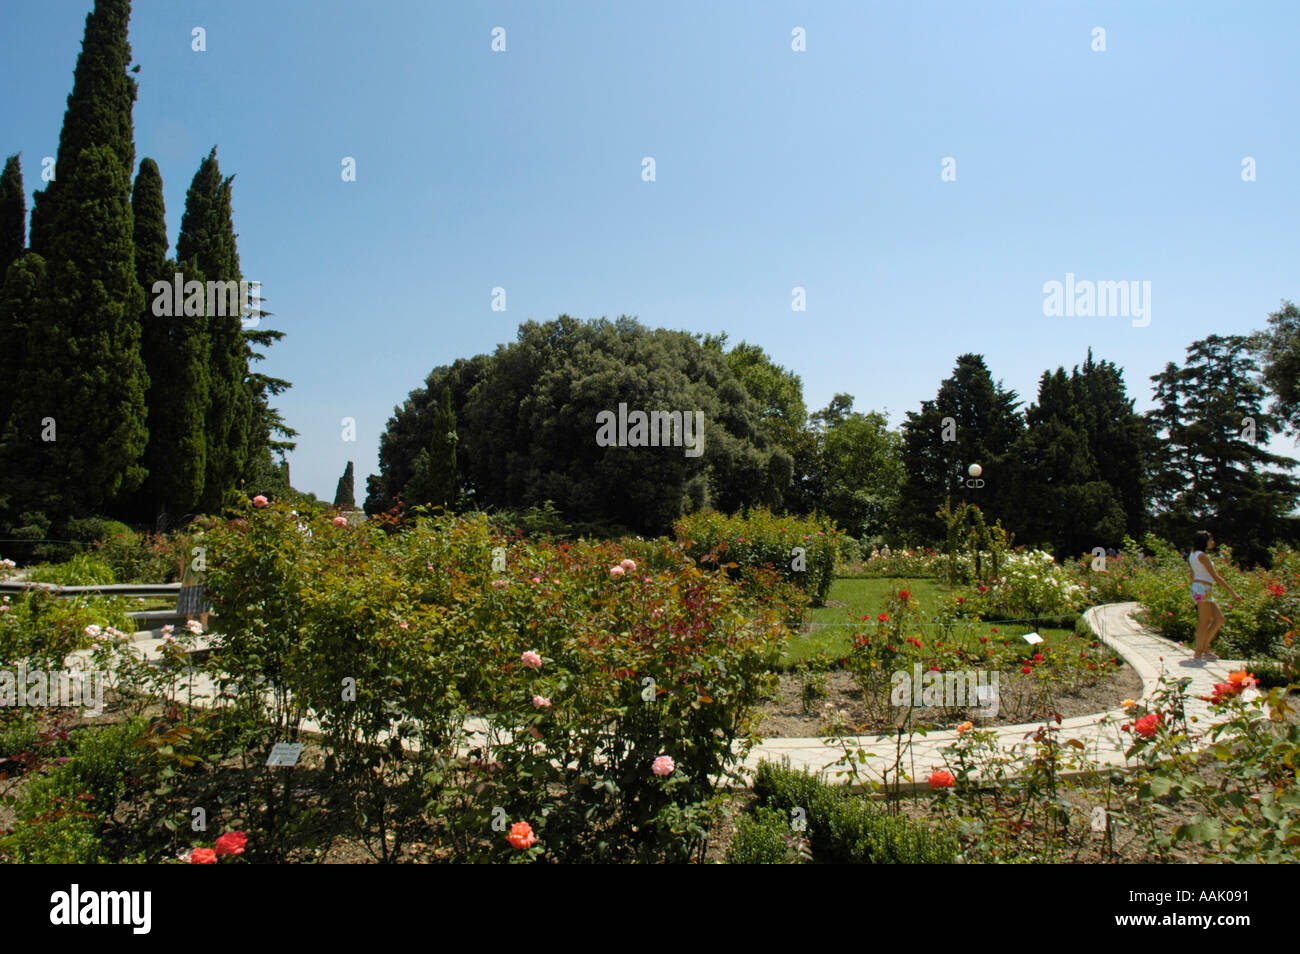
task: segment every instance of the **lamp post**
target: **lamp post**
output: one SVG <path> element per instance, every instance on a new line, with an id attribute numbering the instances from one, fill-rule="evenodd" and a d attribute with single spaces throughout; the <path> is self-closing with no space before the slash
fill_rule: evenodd
<path id="1" fill-rule="evenodd" d="M 968 468 L 968 478 L 964 485 L 972 490 L 976 490 L 984 486 L 984 482 L 981 478 L 983 468 L 977 463 L 972 463 Z M 977 581 L 982 578 L 980 550 L 980 540 L 977 534 L 975 544 L 975 577 Z"/>

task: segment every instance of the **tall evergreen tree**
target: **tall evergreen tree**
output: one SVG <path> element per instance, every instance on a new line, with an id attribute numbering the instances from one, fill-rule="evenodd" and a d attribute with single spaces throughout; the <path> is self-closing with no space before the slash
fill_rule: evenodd
<path id="1" fill-rule="evenodd" d="M 355 497 L 354 466 L 352 461 L 348 461 L 344 472 L 338 482 L 333 503 L 333 507 L 344 510 L 356 510 Z"/>
<path id="2" fill-rule="evenodd" d="M 148 297 L 142 315 L 142 352 L 151 383 L 146 398 L 148 408 L 149 441 L 144 458 L 148 474 L 142 493 L 142 514 L 152 520 L 165 513 L 177 518 L 195 510 L 201 495 L 206 470 L 207 342 L 205 315 L 184 315 L 184 308 L 154 308 L 159 294 L 154 290 L 155 282 L 164 282 L 169 296 L 177 266 L 166 255 L 168 247 L 161 176 L 154 160 L 146 157 L 141 163 L 133 192 L 137 276 Z"/>
<path id="3" fill-rule="evenodd" d="M 207 512 L 220 509 L 225 494 L 234 489 L 245 470 L 249 454 L 249 434 L 253 418 L 253 399 L 248 380 L 248 353 L 238 309 L 226 309 L 234 314 L 208 316 L 208 346 L 209 398 L 205 421 L 206 453 L 204 484 L 199 506 Z M 201 272 L 207 281 L 238 282 L 241 278 L 231 208 L 231 178 L 222 179 L 214 148 L 199 166 L 188 192 L 177 245 L 177 256 L 188 281 L 192 272 Z"/>
<path id="4" fill-rule="evenodd" d="M 1164 444 L 1155 475 L 1157 520 L 1163 533 L 1186 547 L 1194 530 L 1206 528 L 1248 562 L 1264 562 L 1300 492 L 1300 485 L 1290 474 L 1297 462 L 1263 449 L 1269 434 L 1282 431 L 1283 423 L 1263 409 L 1264 390 L 1255 377 L 1260 368 L 1248 354 L 1249 338 L 1213 335 L 1189 345 L 1186 364 L 1181 368 L 1171 364 L 1155 376 L 1157 407 L 1149 415 Z"/>
<path id="5" fill-rule="evenodd" d="M 279 410 L 270 405 L 271 398 L 293 386 L 290 381 L 256 372 L 250 372 L 247 381 L 251 397 L 251 406 L 249 420 L 249 450 L 244 475 L 245 483 L 250 487 L 265 485 L 281 497 L 290 489 L 286 481 L 281 487 L 280 465 L 285 463 L 287 453 L 297 446 L 290 438 L 298 436 L 298 432 L 286 424 Z M 242 331 L 250 364 L 265 360 L 266 355 L 253 346 L 267 347 L 284 337 L 284 331 L 250 327 Z M 271 315 L 259 304 L 260 317 Z"/>
<path id="6" fill-rule="evenodd" d="M 1 475 L 7 518 L 40 510 L 55 528 L 69 517 L 104 510 L 138 487 L 145 473 L 140 461 L 146 439 L 144 392 L 148 382 L 139 352 L 139 315 L 144 298 L 135 272 L 130 180 L 135 158 L 131 116 L 137 85 L 127 72 L 131 56 L 127 36 L 129 0 L 97 0 L 87 22 L 57 151 L 55 180 L 38 196 L 32 213 L 31 248 L 3 299 L 9 338 L 19 331 L 27 343 L 17 368 L 13 369 Z M 25 329 L 14 329 L 14 308 L 21 309 Z"/>
<path id="7" fill-rule="evenodd" d="M 12 155 L 6 160 L 3 171 L 0 175 L 0 283 L 3 283 L 9 264 L 21 257 L 26 247 L 26 202 L 19 155 Z"/>
<path id="8" fill-rule="evenodd" d="M 966 500 L 983 508 L 989 524 L 1010 514 L 1015 506 L 1010 476 L 1015 464 L 1009 452 L 1023 429 L 1016 393 L 994 382 L 981 355 L 969 354 L 959 356 L 953 375 L 941 384 L 935 401 L 923 401 L 920 412 L 909 412 L 902 426 L 907 476 L 902 488 L 900 519 L 906 529 L 920 540 L 941 540 L 946 528 L 936 514 L 947 499 Z M 985 487 L 972 491 L 964 486 L 970 464 L 980 464 Z"/>
<path id="9" fill-rule="evenodd" d="M 37 283 L 29 275 L 15 278 L 15 287 L 8 291 L 0 291 L 0 436 L 2 440 L 13 398 L 13 383 L 26 350 L 26 333 L 31 296 Z M 9 156 L 0 177 L 0 290 L 4 288 L 9 265 L 22 257 L 26 244 L 26 203 L 19 156 Z"/>
<path id="10" fill-rule="evenodd" d="M 132 112 L 137 93 L 137 84 L 127 71 L 132 59 L 128 35 L 130 0 L 96 0 L 93 11 L 87 15 L 81 53 L 75 66 L 73 88 L 69 96 L 56 154 L 55 177 L 43 191 L 36 193 L 31 226 L 31 248 L 49 259 L 56 235 L 65 230 L 65 218 L 83 215 L 86 197 L 78 192 L 77 183 L 88 183 L 93 177 L 75 175 L 87 149 L 104 146 L 114 153 L 117 167 L 129 182 L 135 163 Z"/>
<path id="11" fill-rule="evenodd" d="M 60 516 L 83 515 L 101 510 L 139 486 L 145 473 L 139 462 L 147 440 L 144 394 L 148 381 L 140 354 L 140 316 L 145 298 L 136 276 L 129 176 L 109 146 L 92 146 L 84 150 L 64 182 L 63 203 L 75 198 L 77 214 L 65 216 L 51 243 L 44 292 L 35 292 L 39 302 L 28 324 L 26 359 L 15 380 L 16 397 L 11 414 L 17 440 L 64 507 Z"/>
<path id="12" fill-rule="evenodd" d="M 1049 546 L 1059 557 L 1074 556 L 1098 546 L 1110 547 L 1119 545 L 1125 532 L 1124 514 L 1118 493 L 1100 477 L 1100 467 L 1089 436 L 1082 381 L 1077 367 L 1069 378 L 1062 368 L 1042 374 L 1037 403 L 1026 409 L 1026 429 L 1013 448 L 1012 494 L 1019 503 L 1006 520 L 1020 543 Z"/>
<path id="13" fill-rule="evenodd" d="M 1097 478 L 1113 488 L 1124 514 L 1126 534 L 1140 540 L 1145 530 L 1148 495 L 1146 454 L 1151 438 L 1148 422 L 1134 410 L 1134 399 L 1128 397 L 1122 369 L 1110 361 L 1095 362 L 1090 348 L 1081 371 L 1077 366 L 1072 375 L 1091 451 L 1096 464 Z"/>

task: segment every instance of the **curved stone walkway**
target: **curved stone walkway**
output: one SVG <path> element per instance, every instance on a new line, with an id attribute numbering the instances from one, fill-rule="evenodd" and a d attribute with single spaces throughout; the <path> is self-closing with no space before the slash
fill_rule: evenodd
<path id="1" fill-rule="evenodd" d="M 1157 688 L 1162 670 L 1173 680 L 1185 675 L 1193 678 L 1186 695 L 1185 710 L 1189 720 L 1205 726 L 1212 707 L 1199 697 L 1211 694 L 1215 682 L 1226 682 L 1229 670 L 1242 668 L 1242 663 L 1224 660 L 1193 664 L 1191 651 L 1151 632 L 1135 620 L 1136 602 L 1099 605 L 1083 614 L 1102 641 L 1137 672 L 1144 686 L 1137 702 L 1145 702 Z M 891 790 L 895 781 L 895 762 L 901 769 L 902 791 L 928 787 L 929 773 L 947 767 L 941 750 L 955 742 L 958 734 L 953 728 L 903 740 L 901 759 L 897 754 L 897 738 L 891 735 L 854 737 L 852 749 L 861 748 L 870 754 L 856 768 L 862 780 L 878 784 L 887 771 Z M 1123 766 L 1131 738 L 1119 730 L 1128 717 L 1117 699 L 1114 710 L 1062 720 L 1058 740 L 1078 739 L 1098 765 Z M 844 784 L 853 780 L 837 774 L 836 764 L 844 754 L 844 746 L 828 744 L 824 738 L 772 738 L 755 747 L 744 762 L 750 770 L 763 760 L 778 762 L 788 759 L 792 768 L 825 774 L 829 782 Z M 1028 746 L 1027 741 L 1043 724 L 1039 722 L 997 726 L 998 744 L 1021 757 Z"/>
<path id="2" fill-rule="evenodd" d="M 1199 697 L 1212 693 L 1215 682 L 1226 682 L 1228 671 L 1243 668 L 1240 662 L 1223 660 L 1204 664 L 1191 664 L 1191 651 L 1149 631 L 1132 617 L 1139 604 L 1131 602 L 1095 606 L 1083 614 L 1101 640 L 1137 671 L 1144 687 L 1138 701 L 1145 702 L 1156 689 L 1163 670 L 1172 680 L 1185 675 L 1193 678 L 1186 695 L 1186 715 L 1201 725 L 1209 724 L 1210 705 Z M 860 747 L 870 754 L 858 766 L 859 777 L 869 785 L 888 773 L 891 790 L 895 785 L 895 761 L 902 768 L 902 791 L 927 787 L 930 772 L 946 767 L 942 750 L 958 738 L 955 728 L 904 739 L 901 759 L 896 754 L 897 740 L 892 736 L 858 736 L 852 740 L 854 750 Z M 836 765 L 845 749 L 820 737 L 771 738 L 754 747 L 742 763 L 746 769 L 753 771 L 762 760 L 780 763 L 787 758 L 792 768 L 825 774 L 829 782 L 844 784 L 853 780 L 837 775 Z M 1118 729 L 1129 718 L 1117 699 L 1114 710 L 1062 720 L 1058 740 L 1078 739 L 1097 765 L 1124 766 L 1124 753 L 1132 740 Z M 178 678 L 176 697 L 202 706 L 211 705 L 217 690 L 206 673 Z M 999 746 L 1021 756 L 1041 723 L 1026 723 L 996 727 Z M 157 662 L 163 642 L 150 631 L 136 632 L 131 648 L 148 662 Z M 466 724 L 467 746 L 481 743 L 485 727 L 480 719 L 469 719 Z M 320 731 L 313 721 L 304 719 L 301 730 L 310 733 Z M 206 648 L 210 637 L 204 633 L 197 648 Z M 72 656 L 89 657 L 89 650 L 80 650 Z"/>

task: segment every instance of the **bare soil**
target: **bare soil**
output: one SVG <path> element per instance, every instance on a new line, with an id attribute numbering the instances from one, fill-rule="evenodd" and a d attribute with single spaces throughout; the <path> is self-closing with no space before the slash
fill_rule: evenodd
<path id="1" fill-rule="evenodd" d="M 1094 714 L 1117 708 L 1125 698 L 1138 698 L 1142 688 L 1141 679 L 1131 667 L 1122 664 L 1083 686 L 1054 689 L 1045 697 L 1036 677 L 1004 672 L 999 674 L 999 711 L 991 719 L 981 707 L 930 707 L 913 710 L 913 721 L 935 728 L 952 728 L 968 720 L 982 727 L 1038 721 L 1055 712 L 1066 718 Z M 836 710 L 863 734 L 889 731 L 907 719 L 907 710 L 887 705 L 887 697 L 869 706 L 850 673 L 841 669 L 825 672 L 827 695 L 811 703 L 806 712 L 802 700 L 803 678 L 793 673 L 782 674 L 776 696 L 761 707 L 763 716 L 758 733 L 768 738 L 817 737 Z"/>

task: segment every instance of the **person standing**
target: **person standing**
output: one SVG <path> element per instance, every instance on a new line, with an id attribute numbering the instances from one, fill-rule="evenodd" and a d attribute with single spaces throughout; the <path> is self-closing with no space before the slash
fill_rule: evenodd
<path id="1" fill-rule="evenodd" d="M 1210 644 L 1226 620 L 1224 615 L 1212 596 L 1212 589 L 1215 584 L 1222 586 L 1232 597 L 1234 601 L 1240 601 L 1240 597 L 1217 572 L 1207 552 L 1215 546 L 1216 542 L 1210 532 L 1202 530 L 1194 534 L 1194 547 L 1188 558 L 1191 575 L 1191 594 L 1198 607 L 1198 623 L 1193 660 L 1215 661 L 1219 658 L 1209 650 Z"/>
<path id="2" fill-rule="evenodd" d="M 210 606 L 205 600 L 201 572 L 195 569 L 188 553 L 189 548 L 184 548 L 180 556 L 179 565 L 181 588 L 178 597 L 177 612 L 186 617 L 187 623 L 193 620 L 194 616 L 199 616 L 200 625 L 206 632 Z"/>

